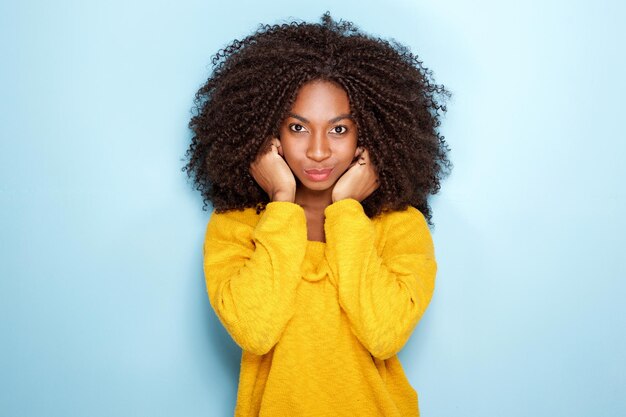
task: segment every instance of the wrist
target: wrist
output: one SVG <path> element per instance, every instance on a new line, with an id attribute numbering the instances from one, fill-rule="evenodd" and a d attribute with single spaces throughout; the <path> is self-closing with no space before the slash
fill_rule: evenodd
<path id="1" fill-rule="evenodd" d="M 339 195 L 341 194 L 335 195 L 334 192 L 331 196 L 331 199 L 333 203 L 342 200 L 347 199 L 352 197 L 347 196 Z"/>
<path id="2" fill-rule="evenodd" d="M 295 190 L 293 191 L 278 191 L 274 193 L 271 199 L 274 202 L 278 201 L 287 202 L 292 202 L 292 204 L 295 200 Z"/>

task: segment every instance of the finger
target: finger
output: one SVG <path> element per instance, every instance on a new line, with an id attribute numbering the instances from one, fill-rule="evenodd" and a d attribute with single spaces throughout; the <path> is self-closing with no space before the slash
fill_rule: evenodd
<path id="1" fill-rule="evenodd" d="M 276 149 L 276 153 L 277 153 L 281 156 L 283 156 L 283 152 L 280 140 L 278 138 L 274 137 L 271 140 L 271 146 Z"/>
<path id="2" fill-rule="evenodd" d="M 365 150 L 361 156 L 361 158 L 360 160 L 362 165 L 366 165 L 373 170 L 376 171 L 376 168 L 371 159 L 368 150 Z"/>
<path id="3" fill-rule="evenodd" d="M 279 156 L 279 150 L 276 145 L 277 144 L 271 143 L 270 146 L 270 153 L 273 155 Z"/>
<path id="4" fill-rule="evenodd" d="M 284 156 L 284 151 L 281 143 L 279 139 L 276 138 L 275 141 L 277 145 L 276 145 L 278 153 L 281 157 Z"/>
<path id="5" fill-rule="evenodd" d="M 358 161 L 359 165 L 364 166 L 368 164 L 369 162 L 368 153 L 367 155 L 367 150 L 363 150 L 363 151 L 359 156 L 359 157 Z"/>
<path id="6" fill-rule="evenodd" d="M 263 154 L 271 152 L 274 146 L 274 142 L 272 138 L 270 138 L 270 140 L 265 142 L 263 146 L 264 151 L 262 152 Z"/>

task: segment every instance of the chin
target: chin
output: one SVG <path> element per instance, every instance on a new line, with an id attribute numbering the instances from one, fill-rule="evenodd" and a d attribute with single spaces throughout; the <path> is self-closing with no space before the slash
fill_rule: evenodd
<path id="1" fill-rule="evenodd" d="M 312 191 L 325 191 L 333 187 L 336 181 L 336 179 L 329 178 L 328 180 L 324 181 L 317 182 L 313 181 L 299 181 L 302 187 Z"/>
<path id="2" fill-rule="evenodd" d="M 332 188 L 332 187 L 334 183 L 328 183 L 323 183 L 303 184 L 303 187 L 313 191 L 324 191 L 329 189 Z"/>

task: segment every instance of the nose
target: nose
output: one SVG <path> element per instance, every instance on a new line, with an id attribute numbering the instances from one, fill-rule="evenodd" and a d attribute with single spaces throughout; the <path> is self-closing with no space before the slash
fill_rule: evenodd
<path id="1" fill-rule="evenodd" d="M 319 162 L 324 160 L 328 158 L 331 154 L 329 139 L 322 133 L 318 133 L 311 136 L 307 149 L 306 156 L 310 159 Z"/>

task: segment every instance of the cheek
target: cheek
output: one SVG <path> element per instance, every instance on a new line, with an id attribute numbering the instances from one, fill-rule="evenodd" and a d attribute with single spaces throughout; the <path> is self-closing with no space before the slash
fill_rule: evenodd
<path id="1" fill-rule="evenodd" d="M 298 149 L 288 142 L 287 143 L 281 142 L 281 144 L 283 152 L 283 157 L 291 168 L 292 164 L 297 163 L 299 156 L 298 158 L 299 153 Z"/>
<path id="2" fill-rule="evenodd" d="M 340 158 L 341 160 L 350 164 L 354 158 L 354 156 L 357 148 L 356 143 L 356 142 L 353 144 L 348 144 L 340 149 L 339 152 L 341 156 Z"/>

